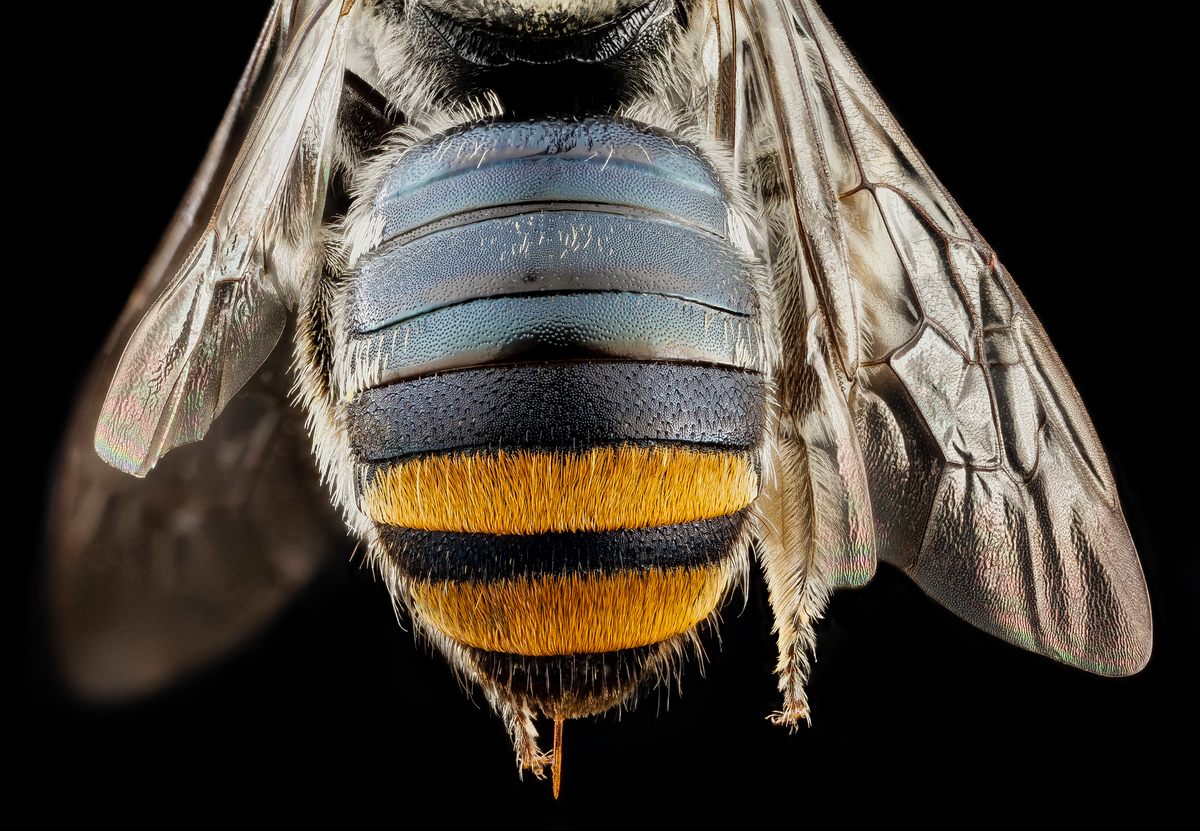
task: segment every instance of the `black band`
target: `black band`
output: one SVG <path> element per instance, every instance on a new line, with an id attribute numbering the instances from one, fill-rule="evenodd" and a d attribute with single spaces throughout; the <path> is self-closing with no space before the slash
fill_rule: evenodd
<path id="1" fill-rule="evenodd" d="M 603 573 L 660 568 L 702 567 L 728 558 L 746 519 L 746 511 L 701 521 L 647 528 L 597 532 L 552 532 L 528 535 L 507 535 L 427 531 L 378 525 L 387 557 L 404 575 L 423 581 L 485 582 L 523 577 L 537 578 L 549 575 Z"/>
<path id="2" fill-rule="evenodd" d="M 756 373 L 727 368 L 684 364 L 621 362 L 573 362 L 481 367 L 428 376 L 362 392 L 348 407 L 351 446 L 362 462 L 382 461 L 418 454 L 476 447 L 574 449 L 624 442 L 664 441 L 700 444 L 733 449 L 757 447 L 763 435 L 763 379 Z"/>
<path id="3" fill-rule="evenodd" d="M 512 698 L 536 711 L 559 714 L 574 718 L 602 712 L 629 697 L 646 678 L 647 670 L 662 654 L 663 644 L 652 644 L 618 651 L 561 656 L 525 656 L 467 648 L 467 652 L 485 681 L 502 689 Z"/>

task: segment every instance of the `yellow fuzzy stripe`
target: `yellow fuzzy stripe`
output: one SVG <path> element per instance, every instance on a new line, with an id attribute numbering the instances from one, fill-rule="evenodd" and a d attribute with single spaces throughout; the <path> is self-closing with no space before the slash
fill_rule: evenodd
<path id="1" fill-rule="evenodd" d="M 751 503 L 757 495 L 758 478 L 749 455 L 706 451 L 673 446 L 594 447 L 580 452 L 521 450 L 427 456 L 405 461 L 377 474 L 364 490 L 363 506 L 375 522 L 422 530 L 503 534 L 525 534 L 566 531 L 602 531 L 659 526 L 707 519 L 736 512 Z"/>
<path id="2" fill-rule="evenodd" d="M 696 569 L 677 568 L 607 574 L 565 574 L 482 583 L 418 582 L 411 587 L 412 598 L 426 621 L 462 644 L 491 651 L 534 656 L 563 655 L 612 651 L 660 642 L 687 631 L 702 621 L 715 609 L 727 588 L 729 574 L 727 566 L 716 564 Z"/>

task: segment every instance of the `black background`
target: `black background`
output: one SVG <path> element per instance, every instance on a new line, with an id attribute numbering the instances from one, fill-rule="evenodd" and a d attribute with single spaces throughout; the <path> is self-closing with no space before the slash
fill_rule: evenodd
<path id="1" fill-rule="evenodd" d="M 1195 232 L 1180 233 L 1171 198 L 1192 139 L 1172 126 L 1160 34 L 1168 22 L 1097 17 L 1044 20 L 1035 1 L 966 4 L 947 17 L 942 5 L 829 0 L 824 7 L 915 142 L 1019 281 L 1080 389 L 1109 455 L 1150 585 L 1156 624 L 1154 660 L 1131 679 L 1099 679 L 1009 647 L 962 624 L 885 566 L 869 588 L 836 596 L 820 629 L 818 659 L 810 687 L 815 726 L 791 737 L 764 719 L 776 705 L 769 612 L 757 574 L 745 608 L 731 604 L 705 676 L 688 671 L 682 696 L 649 695 L 634 713 L 568 725 L 564 797 L 553 804 L 547 785 L 517 781 L 508 740 L 489 711 L 460 692 L 448 669 L 397 626 L 383 588 L 349 564 L 331 568 L 272 628 L 229 663 L 151 701 L 112 710 L 80 708 L 57 692 L 43 646 L 38 542 L 54 449 L 80 379 L 193 172 L 264 17 L 267 0 L 114 9 L 107 3 L 66 11 L 49 59 L 28 73 L 19 96 L 31 118 L 29 157 L 10 159 L 18 190 L 30 196 L 17 228 L 25 264 L 8 275 L 30 298 L 6 328 L 18 371 L 16 432 L 10 460 L 27 479 L 34 504 L 15 516 L 26 537 L 18 552 L 20 705 L 16 728 L 24 775 L 53 780 L 129 809 L 147 794 L 179 796 L 178 805 L 220 804 L 231 794 L 257 793 L 279 806 L 329 798 L 351 805 L 380 800 L 396 823 L 417 807 L 482 813 L 562 826 L 620 822 L 642 798 L 665 809 L 713 799 L 802 816 L 806 800 L 826 803 L 831 785 L 859 791 L 900 778 L 924 801 L 954 781 L 993 805 L 1056 789 L 1066 775 L 1089 783 L 1071 799 L 1112 800 L 1130 774 L 1165 767 L 1195 738 L 1197 546 L 1194 536 L 1196 417 L 1185 395 L 1193 373 L 1183 343 L 1194 339 Z"/>

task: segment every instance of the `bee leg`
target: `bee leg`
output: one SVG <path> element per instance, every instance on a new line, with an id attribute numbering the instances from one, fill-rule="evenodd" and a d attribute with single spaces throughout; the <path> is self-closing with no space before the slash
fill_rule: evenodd
<path id="1" fill-rule="evenodd" d="M 529 710 L 501 697 L 493 690 L 489 690 L 485 693 L 489 703 L 506 726 L 514 745 L 519 776 L 523 778 L 524 771 L 529 770 L 537 779 L 546 779 L 546 769 L 552 762 L 551 754 L 541 750 L 538 740 L 538 732 L 535 726 L 533 713 Z"/>
<path id="2" fill-rule="evenodd" d="M 800 592 L 801 598 L 786 619 L 777 618 L 776 626 L 779 651 L 776 672 L 779 678 L 778 686 L 783 696 L 782 707 L 768 716 L 772 724 L 789 728 L 789 732 L 795 732 L 802 721 L 811 727 L 811 718 L 805 686 L 811 667 L 811 657 L 815 644 L 814 623 L 820 618 L 825 602 L 824 586 L 811 592 L 807 584 Z M 778 609 L 773 595 L 771 604 Z"/>
<path id="3" fill-rule="evenodd" d="M 772 723 L 796 731 L 801 721 L 811 724 L 805 685 L 811 668 L 811 658 L 815 645 L 814 625 L 821 617 L 830 593 L 815 552 L 812 492 L 802 484 L 807 481 L 808 458 L 803 445 L 793 441 L 776 441 L 771 448 L 772 476 L 766 477 L 760 498 L 755 508 L 757 552 L 765 574 L 771 607 L 774 613 L 779 655 L 776 670 L 783 699 L 782 707 L 768 717 Z"/>
<path id="4" fill-rule="evenodd" d="M 797 621 L 790 624 L 791 632 L 786 634 L 782 626 L 779 631 L 780 657 L 775 670 L 779 678 L 779 688 L 783 695 L 783 703 L 780 709 L 771 713 L 768 717 L 772 724 L 788 728 L 790 732 L 795 732 L 802 720 L 811 727 L 811 718 L 805 686 L 810 668 L 809 654 L 811 647 L 806 641 L 812 641 L 811 624 L 804 624 Z"/>

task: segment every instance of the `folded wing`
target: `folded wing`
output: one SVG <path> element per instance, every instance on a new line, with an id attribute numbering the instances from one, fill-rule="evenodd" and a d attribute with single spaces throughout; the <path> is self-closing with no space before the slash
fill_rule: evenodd
<path id="1" fill-rule="evenodd" d="M 800 232 L 820 320 L 828 334 L 829 354 L 818 361 L 841 370 L 866 470 L 878 555 L 902 569 L 933 598 L 974 625 L 1017 645 L 1099 674 L 1124 675 L 1138 671 L 1150 657 L 1151 618 L 1144 580 L 1107 463 L 1083 404 L 1042 328 L 997 257 L 929 170 L 811 0 L 754 0 L 745 10 L 756 23 L 756 52 L 765 96 L 770 98 L 786 169 L 781 178 Z M 784 338 L 804 336 L 785 322 Z"/>
<path id="2" fill-rule="evenodd" d="M 230 170 L 210 221 L 132 334 L 117 368 L 97 425 L 95 446 L 102 459 L 126 472 L 143 477 L 170 448 L 201 439 L 216 416 L 271 353 L 287 321 L 287 308 L 297 300 L 292 283 L 300 275 L 284 274 L 272 262 L 276 246 L 294 243 L 285 236 L 301 236 L 320 218 L 326 190 L 332 134 L 343 80 L 347 29 L 341 0 L 322 0 L 295 27 Z M 276 4 L 263 37 L 269 44 L 276 38 L 293 4 Z"/>
<path id="3" fill-rule="evenodd" d="M 301 414 L 288 402 L 290 344 L 275 345 L 284 324 L 280 296 L 265 274 L 245 270 L 230 281 L 195 266 L 215 234 L 256 236 L 252 221 L 272 199 L 259 182 L 237 185 L 237 168 L 265 170 L 248 152 L 287 125 L 262 126 L 282 90 L 296 88 L 280 75 L 305 52 L 323 63 L 327 78 L 335 62 L 311 50 L 334 4 L 307 0 L 277 0 L 210 147 L 171 223 L 88 376 L 65 436 L 48 519 L 46 587 L 52 638 L 64 680 L 79 694 L 95 699 L 123 698 L 151 692 L 187 675 L 258 632 L 331 556 L 351 550 L 343 527 L 320 485 Z M 285 176 L 288 199 L 315 210 L 321 165 L 316 133 L 330 103 L 293 91 L 287 110 L 302 108 L 304 161 L 285 145 L 274 149 L 289 166 L 262 176 Z M 161 462 L 152 478 L 135 478 L 122 471 L 144 474 L 168 448 L 200 436 L 225 404 L 229 409 L 202 445 L 183 448 Z M 323 115 L 308 116 L 316 105 Z M 99 437 L 102 455 L 92 447 Z"/>

